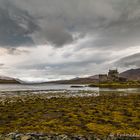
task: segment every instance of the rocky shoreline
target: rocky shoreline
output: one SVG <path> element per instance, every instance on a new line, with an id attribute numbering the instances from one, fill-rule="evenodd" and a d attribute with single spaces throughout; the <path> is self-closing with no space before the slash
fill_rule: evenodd
<path id="1" fill-rule="evenodd" d="M 104 138 L 100 138 L 94 135 L 85 136 L 81 135 L 74 135 L 58 134 L 45 134 L 29 133 L 24 134 L 22 133 L 8 133 L 10 134 L 5 135 L 7 134 L 3 135 L 1 133 L 0 138 L 0 140 L 140 140 L 140 137 L 136 135 L 130 136 L 131 135 L 127 136 L 129 135 L 124 136 L 118 135 L 109 135 L 109 136 Z"/>

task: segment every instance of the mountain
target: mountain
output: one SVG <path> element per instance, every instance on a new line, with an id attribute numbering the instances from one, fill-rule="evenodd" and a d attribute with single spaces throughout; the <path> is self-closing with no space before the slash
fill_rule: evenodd
<path id="1" fill-rule="evenodd" d="M 132 69 L 125 71 L 121 73 L 120 72 L 120 76 L 127 78 L 129 80 L 140 80 L 140 68 L 136 69 Z"/>
<path id="2" fill-rule="evenodd" d="M 20 84 L 22 82 L 18 79 L 17 79 L 9 77 L 4 76 L 0 76 L 0 84 Z"/>
<path id="3" fill-rule="evenodd" d="M 99 81 L 99 76 L 97 75 L 92 76 L 83 78 L 78 77 L 68 80 L 62 80 L 49 82 L 47 83 L 51 83 L 64 84 L 89 84 L 94 83 Z"/>
<path id="4" fill-rule="evenodd" d="M 99 75 L 94 75 L 92 76 L 87 77 L 90 79 L 99 80 Z"/>

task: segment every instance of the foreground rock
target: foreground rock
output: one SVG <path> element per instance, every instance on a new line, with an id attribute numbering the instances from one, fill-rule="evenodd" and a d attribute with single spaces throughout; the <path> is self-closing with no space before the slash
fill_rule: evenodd
<path id="1" fill-rule="evenodd" d="M 115 136 L 111 135 L 105 138 L 100 138 L 93 135 L 87 136 L 73 135 L 57 134 L 43 134 L 29 133 L 25 134 L 17 133 L 9 133 L 11 134 L 4 135 L 0 135 L 0 140 L 139 140 L 140 138 L 140 137 L 135 135 L 136 136 L 127 136 L 129 135 L 125 136 Z"/>

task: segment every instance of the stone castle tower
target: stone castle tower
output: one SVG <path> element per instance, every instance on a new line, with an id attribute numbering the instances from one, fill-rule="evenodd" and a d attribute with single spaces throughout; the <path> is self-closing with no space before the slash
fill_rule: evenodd
<path id="1" fill-rule="evenodd" d="M 117 69 L 115 70 L 109 70 L 108 75 L 108 81 L 119 81 L 119 73 Z"/>
<path id="2" fill-rule="evenodd" d="M 117 69 L 115 70 L 109 70 L 108 74 L 100 74 L 99 77 L 99 82 L 115 82 L 119 81 L 119 73 Z"/>

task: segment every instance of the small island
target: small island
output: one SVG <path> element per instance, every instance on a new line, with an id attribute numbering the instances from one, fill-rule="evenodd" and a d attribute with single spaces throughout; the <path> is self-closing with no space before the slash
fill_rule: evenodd
<path id="1" fill-rule="evenodd" d="M 140 81 L 136 80 L 130 80 L 125 77 L 121 76 L 118 71 L 117 69 L 115 70 L 109 70 L 108 74 L 99 74 L 99 81 L 88 85 L 90 86 L 88 87 L 93 87 L 108 88 L 136 88 L 140 87 Z"/>

